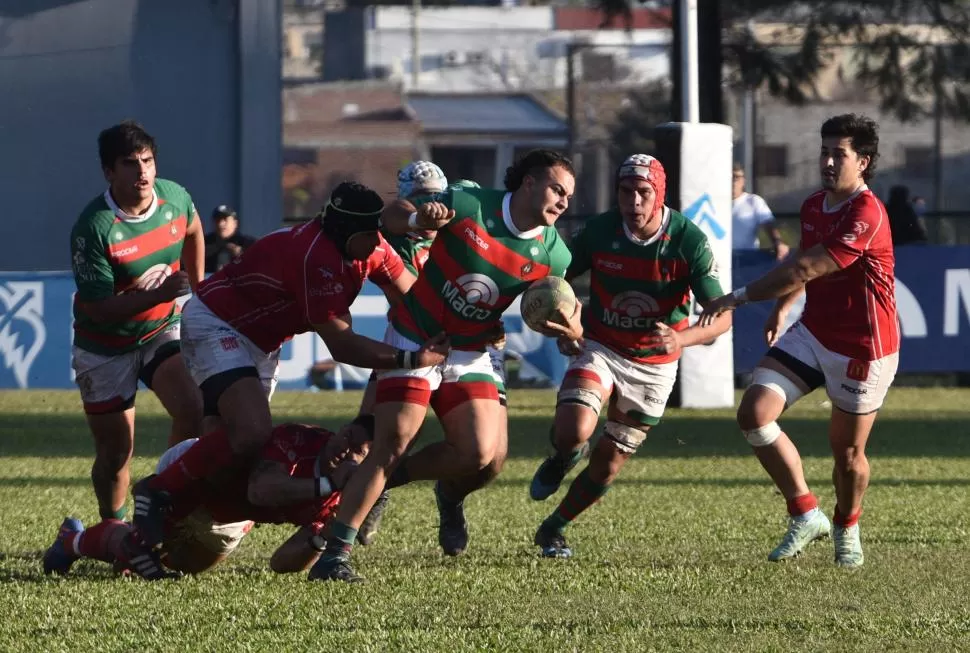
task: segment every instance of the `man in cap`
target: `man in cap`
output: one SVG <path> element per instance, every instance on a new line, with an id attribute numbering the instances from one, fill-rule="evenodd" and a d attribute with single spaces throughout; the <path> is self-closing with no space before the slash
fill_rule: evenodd
<path id="1" fill-rule="evenodd" d="M 705 234 L 686 217 L 664 205 L 666 179 L 663 165 L 653 157 L 638 153 L 627 158 L 616 171 L 617 207 L 587 221 L 583 230 L 574 237 L 571 247 L 573 258 L 565 277 L 570 280 L 590 271 L 591 297 L 583 312 L 584 337 L 571 352 L 561 341 L 560 348 L 572 357 L 558 396 L 551 438 L 555 453 L 540 465 L 530 485 L 530 498 L 542 501 L 556 492 L 568 472 L 586 455 L 591 455 L 588 466 L 576 477 L 560 504 L 542 523 L 534 537 L 543 557 L 564 558 L 572 556 L 563 533 L 567 525 L 604 495 L 627 460 L 637 451 L 651 427 L 659 423 L 676 378 L 679 355 L 684 347 L 710 342 L 728 330 L 731 322 L 725 317 L 704 328 L 688 325 L 692 293 L 702 304 L 722 295 L 716 264 Z M 610 400 L 603 435 L 590 454 L 589 446 L 601 409 Z"/>
<path id="2" fill-rule="evenodd" d="M 435 334 L 415 350 L 399 349 L 354 333 L 349 310 L 366 279 L 381 287 L 391 304 L 399 302 L 415 280 L 378 231 L 384 202 L 373 189 L 348 181 L 338 185 L 317 217 L 303 225 L 282 229 L 261 238 L 240 257 L 203 282 L 183 311 L 183 350 L 188 369 L 202 391 L 205 416 L 211 420 L 209 432 L 173 466 L 134 485 L 135 525 L 150 546 L 160 544 L 165 508 L 173 495 L 187 490 L 197 482 L 232 465 L 245 464 L 268 441 L 273 427 L 269 403 L 275 387 L 281 345 L 294 336 L 311 330 L 320 336 L 339 363 L 375 369 L 432 367 L 445 361 L 448 349 L 443 334 Z"/>
<path id="3" fill-rule="evenodd" d="M 205 235 L 205 273 L 210 274 L 214 273 L 242 254 L 242 252 L 254 243 L 255 239 L 242 233 L 238 216 L 234 209 L 224 204 L 215 208 L 212 214 L 212 221 L 215 229 Z"/>

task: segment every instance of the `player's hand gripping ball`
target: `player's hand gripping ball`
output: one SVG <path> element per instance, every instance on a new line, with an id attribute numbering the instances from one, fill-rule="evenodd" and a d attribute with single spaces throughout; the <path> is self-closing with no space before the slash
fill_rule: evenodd
<path id="1" fill-rule="evenodd" d="M 571 316 L 575 312 L 577 299 L 569 283 L 562 277 L 548 276 L 533 283 L 522 295 L 520 311 L 524 322 L 533 330 L 540 332 L 545 331 L 545 321 L 563 323 L 562 315 Z"/>

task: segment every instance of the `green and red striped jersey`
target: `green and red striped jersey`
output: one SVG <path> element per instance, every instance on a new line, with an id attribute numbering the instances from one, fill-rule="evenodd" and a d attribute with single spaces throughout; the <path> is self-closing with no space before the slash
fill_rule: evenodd
<path id="1" fill-rule="evenodd" d="M 572 257 L 555 228 L 539 226 L 524 233 L 515 227 L 509 209 L 511 194 L 501 190 L 466 189 L 430 196 L 422 201 L 440 201 L 455 210 L 456 216 L 444 228 L 439 229 L 421 273 L 401 304 L 392 309 L 391 321 L 397 331 L 415 342 L 421 342 L 441 332 L 448 333 L 453 348 L 460 350 L 482 350 L 494 337 L 494 331 L 504 311 L 535 281 L 550 275 L 563 277 Z"/>
<path id="2" fill-rule="evenodd" d="M 590 303 L 582 309 L 585 335 L 636 362 L 661 363 L 676 360 L 680 354 L 667 355 L 646 345 L 655 322 L 662 321 L 676 330 L 687 329 L 690 306 L 690 291 L 702 304 L 723 294 L 713 253 L 705 234 L 684 215 L 665 207 L 663 223 L 656 236 L 641 242 L 628 232 L 618 211 L 612 210 L 589 219 L 571 243 L 573 258 L 567 275 L 570 279 L 590 270 Z"/>
<path id="3" fill-rule="evenodd" d="M 423 238 L 412 235 L 398 235 L 383 233 L 384 237 L 401 258 L 407 270 L 417 277 L 428 257 L 433 238 Z"/>
<path id="4" fill-rule="evenodd" d="M 74 344 L 83 349 L 102 355 L 116 355 L 133 350 L 146 343 L 178 318 L 175 301 L 162 303 L 122 321 L 111 323 L 95 322 L 87 308 L 89 304 L 126 292 L 136 292 L 156 288 L 169 276 L 180 269 L 180 258 L 186 232 L 196 212 L 190 195 L 183 187 L 171 181 L 156 179 L 154 186 L 154 200 L 147 212 L 139 216 L 127 216 L 116 204 L 108 191 L 91 201 L 82 212 L 71 232 L 72 267 L 77 287 L 74 303 Z"/>

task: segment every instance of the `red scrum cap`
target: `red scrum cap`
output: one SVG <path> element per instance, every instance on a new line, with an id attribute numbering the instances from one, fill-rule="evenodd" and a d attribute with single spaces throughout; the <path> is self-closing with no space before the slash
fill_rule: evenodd
<path id="1" fill-rule="evenodd" d="M 654 208 L 654 216 L 662 210 L 665 199 L 666 189 L 666 173 L 660 161 L 654 157 L 644 154 L 635 154 L 626 158 L 618 168 L 616 180 L 618 184 L 620 179 L 631 177 L 637 178 L 647 181 L 655 191 L 656 197 Z"/>

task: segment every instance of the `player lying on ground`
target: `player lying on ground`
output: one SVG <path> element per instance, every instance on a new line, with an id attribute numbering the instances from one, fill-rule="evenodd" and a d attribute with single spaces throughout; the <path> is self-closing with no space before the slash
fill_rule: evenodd
<path id="1" fill-rule="evenodd" d="M 618 168 L 615 179 L 618 207 L 589 220 L 571 243 L 573 257 L 566 279 L 590 272 L 590 302 L 583 312 L 584 336 L 580 352 L 572 357 L 558 396 L 551 438 L 556 452 L 539 466 L 530 486 L 530 498 L 542 501 L 556 492 L 568 471 L 587 453 L 602 407 L 608 403 L 607 422 L 585 468 L 572 483 L 564 499 L 539 528 L 534 539 L 544 557 L 569 557 L 572 553 L 563 534 L 566 526 L 605 494 L 628 459 L 637 451 L 651 428 L 659 423 L 676 378 L 682 348 L 710 342 L 731 328 L 730 314 L 706 326 L 688 326 L 692 293 L 702 305 L 722 294 L 716 262 L 705 234 L 685 216 L 663 205 L 667 177 L 660 161 L 648 155 L 638 154 L 628 157 Z"/>
<path id="2" fill-rule="evenodd" d="M 901 336 L 896 311 L 893 246 L 885 207 L 868 188 L 878 157 L 878 127 L 871 119 L 851 113 L 830 118 L 821 126 L 820 175 L 823 189 L 809 197 L 801 208 L 801 252 L 760 278 L 710 304 L 701 319 L 705 323 L 747 302 L 778 299 L 765 327 L 766 342 L 771 347 L 754 372 L 753 379 L 738 408 L 737 422 L 761 463 L 787 501 L 790 523 L 782 541 L 768 556 L 774 562 L 796 557 L 810 542 L 830 535 L 831 527 L 805 480 L 800 456 L 794 444 L 776 422 L 784 410 L 806 394 L 823 385 L 833 404 L 828 435 L 835 462 L 832 476 L 836 494 L 834 541 L 836 564 L 845 567 L 860 567 L 864 559 L 858 522 L 870 473 L 864 447 L 897 369 Z M 807 294 L 801 319 L 779 339 L 789 308 L 803 291 Z"/>
<path id="3" fill-rule="evenodd" d="M 169 445 L 202 434 L 202 398 L 186 368 L 179 350 L 180 324 L 175 299 L 196 287 L 202 279 L 204 247 L 201 222 L 188 192 L 176 183 L 156 177 L 156 142 L 138 123 L 125 122 L 102 131 L 98 139 L 101 166 L 109 187 L 86 206 L 71 231 L 72 268 L 78 291 L 74 299 L 74 332 L 72 362 L 86 417 L 96 447 L 91 474 L 101 519 L 124 519 L 129 482 L 129 462 L 134 447 L 135 399 L 139 380 L 152 390 L 172 418 Z"/>
<path id="4" fill-rule="evenodd" d="M 358 528 L 383 489 L 416 480 L 458 478 L 480 473 L 495 457 L 499 441 L 499 405 L 495 374 L 485 349 L 508 306 L 535 281 L 550 275 L 562 276 L 570 260 L 570 253 L 552 225 L 567 208 L 575 183 L 571 162 L 560 154 L 546 150 L 532 150 L 506 172 L 506 191 L 473 189 L 441 194 L 416 209 L 411 203 L 398 200 L 388 206 L 382 217 L 385 228 L 399 234 L 415 228 L 438 229 L 427 263 L 414 286 L 391 313 L 391 325 L 386 340 L 394 346 L 413 351 L 428 333 L 448 332 L 453 348 L 446 361 L 433 367 L 380 373 L 377 393 L 375 442 L 371 452 L 345 491 L 339 512 L 329 531 L 327 551 L 311 570 L 310 579 L 360 580 L 348 563 Z M 445 439 L 404 457 L 431 404 L 443 427 Z M 552 325 L 551 333 L 581 336 L 577 314 L 566 319 L 568 326 Z"/>
<path id="5" fill-rule="evenodd" d="M 507 457 L 508 443 L 504 356 L 504 330 L 497 339 L 486 346 L 497 385 L 500 406 L 498 423 L 499 431 L 493 457 L 487 465 L 477 472 L 463 477 L 437 481 L 435 485 L 436 504 L 439 512 L 439 526 L 438 541 L 444 553 L 451 556 L 459 555 L 467 548 L 468 531 L 463 502 L 465 497 L 486 485 L 499 474 Z M 448 190 L 456 192 L 466 188 L 480 188 L 477 183 L 462 179 L 450 185 L 439 167 L 429 161 L 414 161 L 400 171 L 398 177 L 398 196 L 402 199 L 415 201 Z M 419 230 L 411 230 L 403 236 L 386 233 L 387 240 L 399 254 L 406 267 L 417 275 L 423 268 L 436 234 L 435 230 Z M 357 534 L 357 542 L 366 545 L 373 540 L 389 498 L 389 493 L 386 489 L 379 497 L 363 522 Z M 369 382 L 361 408 L 361 414 L 371 414 L 376 396 L 377 376 L 376 371 Z M 412 443 L 416 442 L 420 435 L 420 428 Z"/>
<path id="6" fill-rule="evenodd" d="M 204 281 L 195 297 L 187 302 L 183 316 L 183 350 L 187 367 L 202 390 L 206 415 L 220 418 L 225 428 L 211 431 L 174 466 L 135 485 L 135 525 L 151 547 L 160 544 L 166 502 L 194 483 L 234 464 L 243 465 L 269 440 L 272 424 L 269 402 L 275 387 L 280 350 L 284 342 L 298 334 L 313 331 L 323 339 L 336 361 L 373 369 L 420 368 L 444 362 L 448 347 L 443 334 L 435 333 L 414 351 L 393 347 L 354 333 L 349 309 L 367 278 L 380 286 L 392 305 L 397 303 L 415 280 L 377 230 L 384 203 L 376 192 L 360 184 L 345 182 L 336 188 L 319 216 L 303 225 L 277 231 L 258 240 L 243 255 Z"/>
<path id="7" fill-rule="evenodd" d="M 254 524 L 293 524 L 300 528 L 274 552 L 269 565 L 279 574 L 306 570 L 317 560 L 325 544 L 321 534 L 339 502 L 340 491 L 367 452 L 373 435 L 373 418 L 359 418 L 336 433 L 314 426 L 286 423 L 273 429 L 271 438 L 250 468 L 237 470 L 219 481 L 200 484 L 192 494 L 183 494 L 167 514 L 160 553 L 146 548 L 135 535 L 131 526 L 120 520 L 106 520 L 85 531 L 79 519 L 67 518 L 44 558 L 44 573 L 66 574 L 76 560 L 86 557 L 116 564 L 150 580 L 172 577 L 172 572 L 199 573 L 212 568 L 232 553 Z M 174 464 L 198 442 L 189 439 L 166 451 L 157 464 L 158 473 Z"/>

